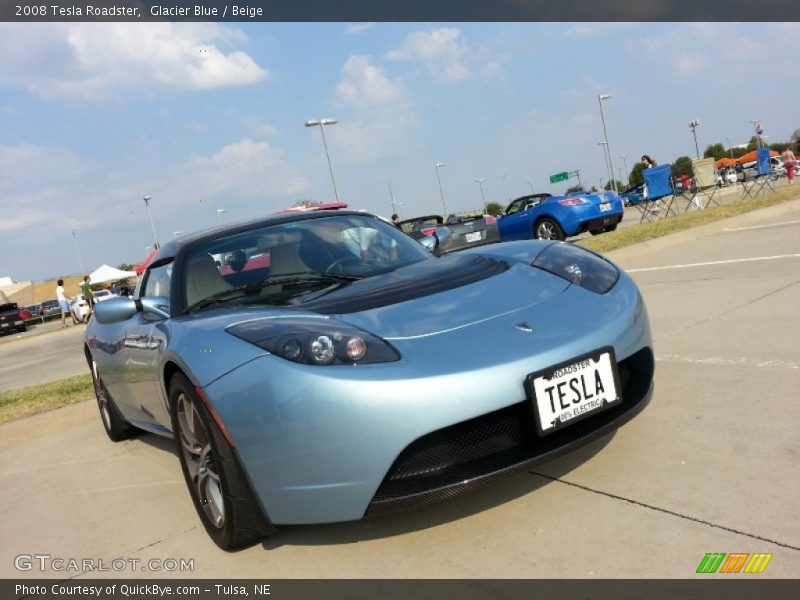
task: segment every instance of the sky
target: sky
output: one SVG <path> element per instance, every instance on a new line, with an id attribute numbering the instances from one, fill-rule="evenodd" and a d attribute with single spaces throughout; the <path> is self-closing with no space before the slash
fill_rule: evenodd
<path id="1" fill-rule="evenodd" d="M 320 128 L 303 126 L 309 119 L 334 118 L 339 122 L 324 129 L 340 201 L 387 217 L 396 210 L 404 218 L 444 211 L 435 168 L 437 162 L 448 213 L 481 208 L 484 199 L 501 203 L 533 191 L 561 193 L 576 180 L 550 185 L 550 174 L 579 170 L 584 186 L 607 181 L 598 94 L 612 95 L 602 103 L 615 175 L 627 174 L 643 153 L 662 163 L 695 153 L 689 121 L 698 118 L 697 145 L 747 143 L 758 119 L 769 142 L 787 141 L 800 124 L 800 23 L 225 23 L 0 23 L 0 274 L 22 282 L 91 271 L 103 264 L 138 263 L 154 241 L 143 198 L 146 194 L 159 241 L 218 224 L 262 216 L 306 200 L 335 201 Z"/>

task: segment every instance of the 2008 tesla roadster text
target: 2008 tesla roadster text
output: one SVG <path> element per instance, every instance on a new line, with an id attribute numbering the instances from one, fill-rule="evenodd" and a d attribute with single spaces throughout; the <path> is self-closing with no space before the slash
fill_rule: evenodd
<path id="1" fill-rule="evenodd" d="M 227 549 L 251 544 L 280 525 L 354 520 L 442 499 L 570 452 L 621 426 L 644 408 L 652 392 L 654 361 L 646 309 L 634 281 L 603 257 L 567 243 L 537 240 L 497 244 L 439 257 L 394 227 L 373 215 L 352 211 L 323 211 L 280 215 L 184 236 L 163 246 L 144 274 L 134 298 L 117 298 L 98 304 L 86 333 L 85 353 L 93 376 L 102 422 L 111 440 L 123 440 L 142 430 L 176 438 L 181 466 L 200 519 L 216 544 Z"/>

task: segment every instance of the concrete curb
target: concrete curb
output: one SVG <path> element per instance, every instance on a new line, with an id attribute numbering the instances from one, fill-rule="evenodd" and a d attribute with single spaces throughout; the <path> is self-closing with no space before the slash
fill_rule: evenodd
<path id="1" fill-rule="evenodd" d="M 800 211 L 800 199 L 795 199 L 772 206 L 745 213 L 650 240 L 605 253 L 607 257 L 615 262 L 634 259 L 649 254 L 662 251 L 669 248 L 721 232 L 727 228 L 742 227 L 758 223 L 766 219 L 778 217 Z"/>

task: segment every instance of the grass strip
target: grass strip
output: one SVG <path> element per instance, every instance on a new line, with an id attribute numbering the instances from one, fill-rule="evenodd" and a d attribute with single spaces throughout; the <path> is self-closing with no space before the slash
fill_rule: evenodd
<path id="1" fill-rule="evenodd" d="M 678 216 L 645 223 L 577 241 L 577 243 L 598 252 L 605 253 L 628 246 L 724 219 L 730 217 L 775 205 L 798 198 L 798 190 L 786 189 L 767 196 L 761 196 L 741 201 L 734 204 L 711 207 L 682 214 Z"/>
<path id="2" fill-rule="evenodd" d="M 95 397 L 90 373 L 53 382 L 0 392 L 0 424 L 83 401 Z"/>

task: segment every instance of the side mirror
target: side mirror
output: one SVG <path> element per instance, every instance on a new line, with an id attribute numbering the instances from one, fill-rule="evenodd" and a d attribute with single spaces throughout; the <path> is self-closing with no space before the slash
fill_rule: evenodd
<path id="1" fill-rule="evenodd" d="M 132 298 L 126 297 L 120 297 L 118 298 L 113 298 L 96 303 L 94 307 L 93 318 L 102 324 L 111 324 L 129 320 L 137 311 L 137 307 L 135 302 Z"/>
<path id="2" fill-rule="evenodd" d="M 421 245 L 422 245 L 431 252 L 434 252 L 438 244 L 438 239 L 433 235 L 429 236 L 426 236 L 418 240 Z"/>
<path id="3" fill-rule="evenodd" d="M 152 316 L 161 319 L 166 319 L 170 317 L 169 308 L 169 297 L 163 296 L 155 296 L 142 298 L 137 301 L 141 308 L 143 314 Z"/>

